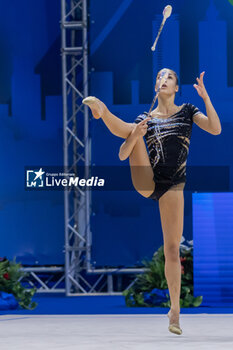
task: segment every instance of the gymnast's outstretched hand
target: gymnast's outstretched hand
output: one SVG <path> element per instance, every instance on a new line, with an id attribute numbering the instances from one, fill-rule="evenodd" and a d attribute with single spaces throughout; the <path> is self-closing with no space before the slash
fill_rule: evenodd
<path id="1" fill-rule="evenodd" d="M 202 97 L 204 101 L 208 99 L 209 97 L 208 93 L 207 92 L 203 81 L 203 77 L 205 73 L 206 72 L 202 72 L 200 75 L 200 78 L 196 78 L 196 79 L 198 83 L 198 85 L 196 84 L 193 85 L 194 87 L 197 91 L 200 97 Z"/>

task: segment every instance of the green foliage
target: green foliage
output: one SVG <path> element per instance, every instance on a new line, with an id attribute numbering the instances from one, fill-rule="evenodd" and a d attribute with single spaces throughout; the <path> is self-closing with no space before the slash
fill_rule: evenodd
<path id="1" fill-rule="evenodd" d="M 130 307 L 153 307 L 153 305 L 149 304 L 144 301 L 144 297 L 143 293 L 147 292 L 151 292 L 154 288 L 163 289 L 168 289 L 167 281 L 166 280 L 164 271 L 165 267 L 165 259 L 163 246 L 162 245 L 154 255 L 151 261 L 145 260 L 142 262 L 146 269 L 148 269 L 144 274 L 137 275 L 137 279 L 135 283 L 130 288 L 125 290 L 123 294 L 125 298 L 126 305 Z M 193 248 L 192 247 L 188 249 L 182 249 L 180 253 L 181 263 L 183 267 L 183 272 L 181 275 L 181 286 L 180 303 L 180 307 L 195 307 L 199 306 L 202 302 L 203 298 L 202 296 L 194 297 L 193 294 L 193 257 L 192 252 Z M 171 307 L 170 299 L 167 302 L 163 302 L 158 306 L 163 307 Z M 167 295 L 168 299 L 169 299 L 169 295 Z"/>
<path id="2" fill-rule="evenodd" d="M 0 262 L 0 291 L 8 293 L 13 294 L 16 299 L 21 307 L 25 309 L 32 310 L 37 306 L 37 303 L 31 301 L 32 298 L 36 291 L 35 287 L 31 289 L 26 289 L 21 285 L 20 280 L 23 278 L 28 276 L 28 274 L 21 270 L 22 266 L 20 263 L 16 263 L 15 258 L 12 262 L 11 262 L 6 259 Z"/>

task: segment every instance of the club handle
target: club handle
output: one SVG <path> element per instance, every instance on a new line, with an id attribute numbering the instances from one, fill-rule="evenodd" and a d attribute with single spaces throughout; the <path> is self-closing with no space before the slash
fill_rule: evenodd
<path id="1" fill-rule="evenodd" d="M 152 47 L 151 48 L 152 51 L 155 51 L 156 46 L 161 32 L 165 23 L 166 19 L 167 18 L 163 18 L 163 20 L 161 24 L 160 28 L 154 43 Z"/>

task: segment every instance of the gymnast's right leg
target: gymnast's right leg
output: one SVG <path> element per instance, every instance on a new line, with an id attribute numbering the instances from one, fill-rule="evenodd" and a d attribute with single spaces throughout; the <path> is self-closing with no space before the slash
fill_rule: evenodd
<path id="1" fill-rule="evenodd" d="M 131 172 L 131 176 L 134 187 L 138 193 L 147 198 L 153 193 L 155 188 L 155 184 L 153 179 L 154 175 L 144 141 L 143 137 L 139 137 L 129 157 L 130 168 Z M 103 102 L 98 99 L 94 97 L 89 96 L 83 100 L 83 103 L 89 106 L 92 112 L 94 118 L 98 119 L 101 118 L 110 131 L 115 135 L 122 138 L 126 139 L 134 129 L 136 125 L 133 123 L 128 123 L 123 121 L 111 113 Z"/>
<path id="2" fill-rule="evenodd" d="M 131 172 L 131 176 L 134 187 L 138 193 L 147 198 L 153 193 L 155 189 L 154 174 L 149 158 L 145 143 L 143 137 L 139 137 L 129 157 L 130 168 Z"/>
<path id="3" fill-rule="evenodd" d="M 90 107 L 91 110 L 94 118 L 97 119 L 102 118 L 103 121 L 112 134 L 121 138 L 126 139 L 134 128 L 136 124 L 125 122 L 111 113 L 108 109 L 106 105 L 96 97 L 88 96 L 90 97 L 85 98 L 82 102 Z"/>

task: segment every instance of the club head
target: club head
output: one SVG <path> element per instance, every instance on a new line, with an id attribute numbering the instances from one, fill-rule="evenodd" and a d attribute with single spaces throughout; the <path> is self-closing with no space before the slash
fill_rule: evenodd
<path id="1" fill-rule="evenodd" d="M 166 19 L 171 16 L 172 10 L 172 6 L 171 5 L 167 5 L 164 9 L 163 11 L 163 15 L 164 19 Z"/>

